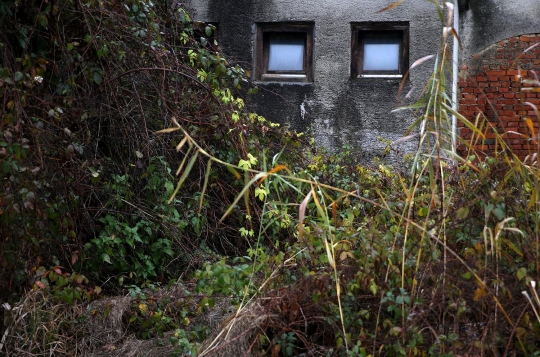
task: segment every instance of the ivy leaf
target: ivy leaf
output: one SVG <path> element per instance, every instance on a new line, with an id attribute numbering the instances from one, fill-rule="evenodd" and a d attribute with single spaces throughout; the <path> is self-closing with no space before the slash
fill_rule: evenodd
<path id="1" fill-rule="evenodd" d="M 502 220 L 505 218 L 505 214 L 503 210 L 499 207 L 498 207 L 494 209 L 493 212 L 497 219 Z"/>
<path id="2" fill-rule="evenodd" d="M 378 287 L 373 278 L 370 281 L 369 288 L 372 293 L 374 296 L 377 295 Z"/>
<path id="3" fill-rule="evenodd" d="M 248 153 L 248 157 L 251 164 L 253 165 L 257 164 L 258 161 L 257 158 L 252 155 L 253 154 Z"/>
<path id="4" fill-rule="evenodd" d="M 249 169 L 251 168 L 251 164 L 250 161 L 241 159 L 238 164 L 238 166 L 244 169 Z"/>
<path id="5" fill-rule="evenodd" d="M 110 258 L 110 257 L 107 253 L 103 253 L 102 256 L 103 261 L 108 263 L 111 264 L 112 264 Z"/>
<path id="6" fill-rule="evenodd" d="M 467 207 L 461 207 L 457 212 L 457 218 L 460 219 L 464 219 L 468 216 L 469 212 L 469 208 Z"/>
<path id="7" fill-rule="evenodd" d="M 255 196 L 259 198 L 262 202 L 264 200 L 267 194 L 267 193 L 265 189 L 260 187 L 255 189 Z"/>
<path id="8" fill-rule="evenodd" d="M 102 77 L 100 73 L 98 72 L 94 72 L 93 77 L 94 82 L 99 85 L 102 81 Z"/>

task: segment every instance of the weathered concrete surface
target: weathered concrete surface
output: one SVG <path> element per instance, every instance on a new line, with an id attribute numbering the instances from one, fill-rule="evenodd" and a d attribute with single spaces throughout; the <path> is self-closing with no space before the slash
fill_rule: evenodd
<path id="1" fill-rule="evenodd" d="M 489 46 L 508 38 L 524 34 L 540 33 L 540 0 L 469 0 L 466 10 L 461 13 L 461 30 L 460 35 L 463 46 L 463 59 L 466 60 Z"/>
<path id="2" fill-rule="evenodd" d="M 317 142 L 332 149 L 338 149 L 345 143 L 361 149 L 358 157 L 366 162 L 383 152 L 385 145 L 379 139 L 395 140 L 401 137 L 415 120 L 411 112 L 390 113 L 401 104 L 397 98 L 400 79 L 376 79 L 350 80 L 351 36 L 351 22 L 374 21 L 388 22 L 397 21 L 408 21 L 410 26 L 409 64 L 424 56 L 436 53 L 440 41 L 441 27 L 434 5 L 427 1 L 408 1 L 395 9 L 377 14 L 377 11 L 391 4 L 395 0 L 349 0 L 331 1 L 309 0 L 189 0 L 186 5 L 194 11 L 195 20 L 219 22 L 219 42 L 227 57 L 247 69 L 253 68 L 253 46 L 255 39 L 255 26 L 257 22 L 314 21 L 314 83 L 260 83 L 261 92 L 249 100 L 250 107 L 273 121 L 289 125 L 295 130 L 304 131 L 310 128 L 314 131 Z M 429 62 L 413 70 L 403 89 L 403 95 L 413 90 L 411 98 L 415 99 L 429 77 L 434 62 Z M 411 141 L 401 145 L 402 152 L 414 150 L 417 142 Z M 303 117 L 300 109 L 302 104 L 306 112 Z M 399 157 L 393 157 L 392 161 L 400 161 Z"/>

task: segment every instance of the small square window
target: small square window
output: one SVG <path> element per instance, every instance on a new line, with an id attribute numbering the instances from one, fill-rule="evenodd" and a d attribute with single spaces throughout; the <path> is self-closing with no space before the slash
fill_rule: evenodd
<path id="1" fill-rule="evenodd" d="M 409 24 L 404 22 L 392 23 L 351 23 L 352 34 L 351 47 L 351 76 L 353 79 L 358 78 L 402 78 L 405 73 L 408 69 L 409 45 Z"/>
<path id="2" fill-rule="evenodd" d="M 262 81 L 281 81 L 298 82 L 312 81 L 312 54 L 313 32 L 313 23 L 261 23 L 257 24 L 257 44 L 255 64 L 255 79 Z"/>

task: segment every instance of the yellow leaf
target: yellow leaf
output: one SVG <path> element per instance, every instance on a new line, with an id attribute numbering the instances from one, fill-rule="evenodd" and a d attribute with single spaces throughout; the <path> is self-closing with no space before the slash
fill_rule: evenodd
<path id="1" fill-rule="evenodd" d="M 526 118 L 525 120 L 527 127 L 528 127 L 531 134 L 531 137 L 536 137 L 534 128 L 532 120 L 530 118 Z"/>
<path id="2" fill-rule="evenodd" d="M 290 174 L 290 170 L 284 165 L 278 165 L 268 172 L 259 182 L 259 184 L 263 182 L 268 176 L 273 174 L 282 170 L 285 170 L 289 172 Z"/>
<path id="3" fill-rule="evenodd" d="M 347 252 L 343 251 L 340 255 L 340 260 L 343 261 L 347 258 L 348 255 Z"/>
<path id="4" fill-rule="evenodd" d="M 140 313 L 146 314 L 148 309 L 146 304 L 142 303 L 140 305 L 139 303 L 139 307 L 138 305 L 140 311 L 142 312 Z"/>
<path id="5" fill-rule="evenodd" d="M 521 252 L 513 242 L 507 239 L 503 239 L 503 242 L 517 254 L 522 257 L 523 257 L 523 252 Z"/>
<path id="6" fill-rule="evenodd" d="M 474 246 L 474 249 L 475 247 L 476 251 L 481 252 L 483 251 L 483 244 L 482 244 L 479 242 L 477 242 Z"/>
<path id="7" fill-rule="evenodd" d="M 474 294 L 474 300 L 477 301 L 483 297 L 486 296 L 486 292 L 484 288 L 477 288 Z"/>

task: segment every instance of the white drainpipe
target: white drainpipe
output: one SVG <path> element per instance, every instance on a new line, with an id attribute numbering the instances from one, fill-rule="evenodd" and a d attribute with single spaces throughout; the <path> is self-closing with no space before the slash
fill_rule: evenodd
<path id="1" fill-rule="evenodd" d="M 458 96 L 459 57 L 459 43 L 458 39 L 454 36 L 453 45 L 453 73 L 452 96 L 452 109 L 457 112 L 459 107 Z M 453 154 L 456 154 L 457 138 L 457 119 L 455 115 L 452 115 L 452 150 Z M 454 0 L 454 22 L 453 26 L 456 33 L 459 35 L 459 5 L 458 0 Z"/>

